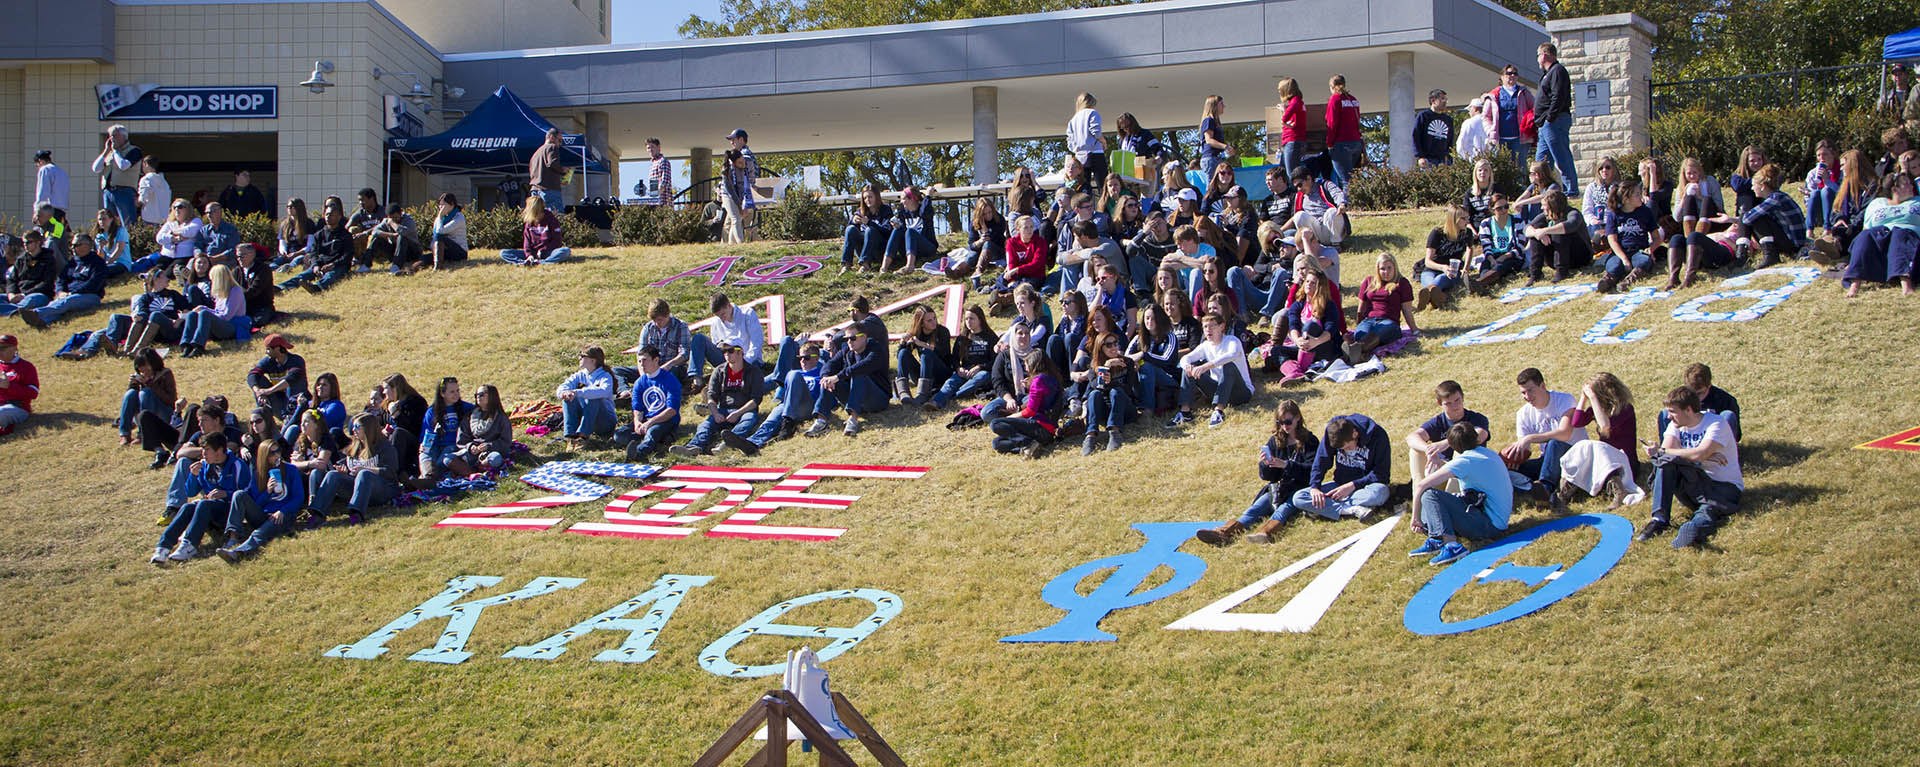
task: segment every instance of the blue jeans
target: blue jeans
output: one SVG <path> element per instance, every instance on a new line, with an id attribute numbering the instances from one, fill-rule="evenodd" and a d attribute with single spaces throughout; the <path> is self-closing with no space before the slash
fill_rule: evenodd
<path id="1" fill-rule="evenodd" d="M 704 387 L 705 369 L 707 365 L 720 365 L 725 363 L 724 355 L 707 334 L 699 333 L 691 334 L 691 340 L 687 349 L 689 375 L 693 377 L 695 385 Z M 776 365 L 776 371 L 780 361 L 786 360 L 789 370 L 797 364 L 798 342 L 792 344 L 790 358 L 788 343 L 794 339 L 783 339 Z M 760 349 L 744 349 L 745 359 L 750 369 L 757 370 L 762 361 Z"/>
<path id="2" fill-rule="evenodd" d="M 616 441 L 624 439 L 630 442 L 637 440 L 637 444 L 629 444 L 629 455 L 645 456 L 660 451 L 676 440 L 680 424 L 677 417 L 655 425 L 636 435 L 630 427 L 624 427 L 616 434 Z"/>
<path id="3" fill-rule="evenodd" d="M 500 252 L 501 259 L 508 264 L 517 265 L 525 265 L 531 262 L 546 264 L 560 263 L 571 257 L 570 247 L 558 247 L 550 251 L 543 257 L 532 257 L 527 251 L 520 249 L 505 249 Z"/>
<path id="4" fill-rule="evenodd" d="M 292 290 L 307 282 L 311 282 L 317 287 L 323 290 L 328 289 L 347 277 L 350 273 L 350 269 L 338 269 L 318 273 L 311 269 L 306 269 L 277 284 L 277 288 L 282 291 Z"/>
<path id="5" fill-rule="evenodd" d="M 1808 229 L 1829 227 L 1838 221 L 1837 217 L 1831 221 L 1829 219 L 1838 190 L 1834 188 L 1822 187 L 1807 195 L 1805 203 L 1806 209 L 1805 216 Z"/>
<path id="6" fill-rule="evenodd" d="M 1282 143 L 1280 162 L 1290 180 L 1293 169 L 1300 166 L 1301 156 L 1301 142 L 1295 141 Z"/>
<path id="7" fill-rule="evenodd" d="M 773 371 L 764 379 L 765 389 L 769 392 L 778 392 L 785 384 L 790 373 L 798 368 L 798 355 L 801 342 L 793 336 L 786 336 L 778 343 Z"/>
<path id="8" fill-rule="evenodd" d="M 577 398 L 570 400 L 562 400 L 563 420 L 563 433 L 568 437 L 577 437 L 589 434 L 605 437 L 613 433 L 616 421 L 615 411 L 611 399 L 584 400 Z"/>
<path id="9" fill-rule="evenodd" d="M 1283 494 L 1276 498 L 1276 492 L 1270 492 L 1268 486 L 1262 489 L 1239 518 L 1240 524 L 1244 527 L 1252 527 L 1269 518 L 1276 516 L 1283 524 L 1298 515 L 1298 509 L 1291 505 L 1289 496 Z"/>
<path id="10" fill-rule="evenodd" d="M 1443 292 L 1451 292 L 1463 282 L 1460 278 L 1449 276 L 1442 272 L 1438 272 L 1427 269 L 1423 269 L 1420 276 L 1420 282 L 1423 288 L 1430 286 L 1439 286 Z"/>
<path id="11" fill-rule="evenodd" d="M 547 210 L 552 211 L 556 217 L 564 215 L 566 205 L 563 191 L 555 190 L 541 190 L 531 192 L 541 198 Z"/>
<path id="12" fill-rule="evenodd" d="M 772 440 L 784 420 L 800 421 L 815 413 L 815 398 L 807 385 L 804 371 L 795 370 L 787 373 L 780 390 L 778 403 L 761 422 L 759 428 L 747 439 L 755 444 L 763 447 Z"/>
<path id="13" fill-rule="evenodd" d="M 83 356 L 89 357 L 97 355 L 107 343 L 123 343 L 131 331 L 133 320 L 131 315 L 115 314 L 110 316 L 107 326 L 101 330 L 93 332 L 84 343 L 80 345 L 76 351 Z"/>
<path id="14" fill-rule="evenodd" d="M 139 221 L 138 215 L 136 190 L 130 187 L 114 187 L 102 190 L 102 207 L 114 209 L 121 223 Z"/>
<path id="15" fill-rule="evenodd" d="M 34 311 L 43 322 L 52 323 L 69 313 L 90 311 L 99 307 L 102 301 L 100 296 L 92 294 L 71 294 L 52 300 L 40 309 L 23 309 L 23 311 Z"/>
<path id="16" fill-rule="evenodd" d="M 252 533 L 235 549 L 243 553 L 257 550 L 289 528 L 293 520 L 293 513 L 283 512 L 283 519 L 276 521 L 255 502 L 250 495 L 243 493 L 236 496 L 229 505 L 230 510 L 225 522 L 227 535 L 236 537 L 242 535 L 251 527 Z"/>
<path id="17" fill-rule="evenodd" d="M 1252 393 L 1238 371 L 1224 365 L 1196 378 L 1184 374 L 1180 375 L 1180 387 L 1179 404 L 1183 410 L 1191 405 L 1196 390 L 1216 407 L 1243 405 L 1251 400 Z M 1215 372 L 1220 373 L 1224 383 L 1215 379 Z"/>
<path id="18" fill-rule="evenodd" d="M 990 382 L 990 371 L 983 370 L 969 377 L 964 377 L 958 373 L 952 374 L 934 395 L 932 400 L 935 405 L 943 407 L 953 400 L 973 396 L 987 387 Z"/>
<path id="19" fill-rule="evenodd" d="M 1447 536 L 1474 539 L 1489 539 L 1500 537 L 1505 531 L 1495 526 L 1491 517 L 1483 510 L 1469 510 L 1465 501 L 1462 497 L 1437 488 L 1430 488 L 1422 494 L 1420 516 L 1429 536 Z"/>
<path id="20" fill-rule="evenodd" d="M 330 507 L 341 490 L 349 490 L 348 506 L 351 510 L 364 514 L 370 506 L 390 502 L 395 495 L 396 489 L 394 483 L 371 471 L 359 472 L 353 475 L 340 471 L 329 471 L 314 484 L 312 498 L 309 508 L 324 514 Z"/>
<path id="21" fill-rule="evenodd" d="M 1135 408 L 1132 395 L 1122 386 L 1114 386 L 1106 390 L 1093 389 L 1088 396 L 1088 405 L 1087 424 L 1090 429 L 1103 425 L 1110 429 L 1119 429 L 1135 417 Z"/>
<path id="22" fill-rule="evenodd" d="M 888 392 L 866 375 L 855 375 L 840 385 L 843 392 L 837 393 L 831 390 L 824 390 L 815 402 L 814 413 L 817 417 L 826 417 L 839 407 L 839 398 L 844 394 L 847 399 L 846 405 L 850 414 L 861 414 L 879 412 L 886 408 L 889 401 Z"/>
<path id="23" fill-rule="evenodd" d="M 714 414 L 704 419 L 697 428 L 689 444 L 698 447 L 709 447 L 717 437 L 717 431 L 725 429 L 743 438 L 750 438 L 754 433 L 761 420 L 759 412 L 755 411 L 744 414 L 736 424 L 727 424 L 720 421 Z"/>
<path id="24" fill-rule="evenodd" d="M 1524 178 L 1527 171 L 1527 163 L 1533 158 L 1533 149 L 1524 138 L 1517 137 L 1508 139 L 1497 139 L 1497 143 L 1509 150 L 1515 163 L 1519 168 Z"/>
<path id="25" fill-rule="evenodd" d="M 1558 488 L 1561 476 L 1561 458 L 1571 447 L 1571 443 L 1558 440 L 1550 440 L 1540 444 L 1540 457 L 1525 461 L 1518 472 L 1527 484 L 1514 483 L 1516 489 L 1529 490 L 1533 481 L 1544 483 L 1550 488 Z"/>
<path id="26" fill-rule="evenodd" d="M 151 412 L 163 417 L 170 415 L 172 403 L 161 403 L 156 395 L 146 388 L 129 390 L 122 396 L 119 418 L 117 424 L 121 435 L 129 437 L 139 421 L 138 416 L 140 412 Z"/>
<path id="27" fill-rule="evenodd" d="M 233 322 L 220 317 L 209 311 L 193 311 L 186 316 L 180 340 L 184 344 L 195 344 L 204 346 L 209 340 L 220 339 L 231 339 L 236 335 Z"/>
<path id="28" fill-rule="evenodd" d="M 1403 332 L 1397 319 L 1376 317 L 1361 320 L 1356 325 L 1352 333 L 1352 339 L 1354 343 L 1370 340 L 1376 345 L 1385 345 L 1402 338 Z"/>
<path id="29" fill-rule="evenodd" d="M 906 254 L 910 251 L 912 259 L 924 261 L 931 258 L 938 247 L 928 234 L 902 226 L 893 230 L 887 239 L 886 254 L 890 257 Z"/>
<path id="30" fill-rule="evenodd" d="M 855 224 L 847 226 L 844 233 L 841 261 L 843 266 L 852 266 L 856 256 L 862 265 L 873 265 L 880 261 L 888 246 L 890 228 L 871 221 L 864 225 Z"/>
<path id="31" fill-rule="evenodd" d="M 1346 512 L 1357 507 L 1377 508 L 1384 505 L 1389 497 L 1389 488 L 1384 484 L 1376 482 L 1358 488 L 1344 500 L 1338 500 L 1327 498 L 1325 506 L 1319 507 L 1314 506 L 1310 489 L 1303 489 L 1295 493 L 1289 504 L 1299 510 L 1318 514 L 1328 519 L 1338 519 Z"/>
<path id="32" fill-rule="evenodd" d="M 1616 281 L 1626 278 L 1630 274 L 1630 269 L 1638 269 L 1644 274 L 1649 273 L 1653 268 L 1652 258 L 1643 251 L 1636 251 L 1629 254 L 1630 261 L 1622 260 L 1618 255 L 1609 253 L 1606 258 L 1603 267 L 1606 273 Z"/>
<path id="33" fill-rule="evenodd" d="M 1344 188 L 1350 184 L 1353 170 L 1359 163 L 1364 144 L 1360 141 L 1343 141 L 1330 144 L 1327 153 L 1332 165 L 1332 175 L 1334 183 Z"/>
<path id="34" fill-rule="evenodd" d="M 1136 252 L 1128 257 L 1128 266 L 1132 287 L 1137 295 L 1152 296 L 1154 273 L 1157 269 L 1145 255 Z"/>
<path id="35" fill-rule="evenodd" d="M 1564 114 L 1539 126 L 1539 143 L 1535 152 L 1535 160 L 1551 160 L 1559 171 L 1562 180 L 1561 189 L 1580 190 L 1575 163 L 1570 147 L 1571 114 Z"/>
<path id="36" fill-rule="evenodd" d="M 1738 510 L 1742 495 L 1742 489 L 1733 484 L 1711 480 L 1700 467 L 1671 462 L 1657 462 L 1653 474 L 1651 517 L 1658 520 L 1669 520 L 1675 497 L 1696 510 L 1692 521 L 1705 533 L 1715 529 L 1721 520 Z"/>
<path id="37" fill-rule="evenodd" d="M 1225 161 L 1223 155 L 1212 153 L 1202 153 L 1200 159 L 1200 171 L 1202 178 L 1210 180 L 1213 178 L 1214 170 L 1218 165 Z M 1204 138 L 1202 142 L 1204 146 Z"/>
<path id="38" fill-rule="evenodd" d="M 215 519 L 224 521 L 227 517 L 230 505 L 228 500 L 202 499 L 184 507 L 169 520 L 158 543 L 159 548 L 173 548 L 179 541 L 186 540 L 197 548 L 201 542 L 207 526 Z"/>
<path id="39" fill-rule="evenodd" d="M 1241 268 L 1232 268 L 1227 271 L 1227 285 L 1235 291 L 1242 312 L 1257 311 L 1260 317 L 1270 317 L 1284 309 L 1287 287 L 1292 280 L 1289 270 L 1275 268 L 1271 276 L 1270 289 L 1262 289 L 1254 284 L 1247 271 Z"/>
<path id="40" fill-rule="evenodd" d="M 30 415 L 29 411 L 16 405 L 9 404 L 0 406 L 0 428 L 15 426 L 26 421 Z"/>
<path id="41" fill-rule="evenodd" d="M 52 298 L 47 294 L 36 293 L 25 295 L 19 304 L 8 303 L 0 298 L 0 317 L 11 316 L 20 311 L 31 309 L 36 309 L 46 306 Z"/>
<path id="42" fill-rule="evenodd" d="M 952 375 L 951 367 L 936 355 L 930 354 L 909 346 L 902 342 L 896 354 L 895 376 L 908 379 L 911 384 L 918 379 L 931 379 L 942 382 Z"/>
<path id="43" fill-rule="evenodd" d="M 1162 389 L 1178 392 L 1181 388 L 1178 372 L 1170 372 L 1152 363 L 1148 363 L 1140 365 L 1139 376 L 1139 404 L 1150 410 L 1159 410 L 1159 393 Z"/>

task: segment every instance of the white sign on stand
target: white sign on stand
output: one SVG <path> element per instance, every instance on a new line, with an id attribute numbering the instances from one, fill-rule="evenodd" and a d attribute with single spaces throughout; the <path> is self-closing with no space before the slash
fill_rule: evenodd
<path id="1" fill-rule="evenodd" d="M 1579 118 L 1605 116 L 1610 114 L 1611 82 L 1606 80 L 1572 83 L 1573 101 L 1573 116 Z"/>

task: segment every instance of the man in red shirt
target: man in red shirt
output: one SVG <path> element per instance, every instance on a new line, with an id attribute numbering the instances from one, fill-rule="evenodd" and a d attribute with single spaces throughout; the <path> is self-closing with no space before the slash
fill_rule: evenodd
<path id="1" fill-rule="evenodd" d="M 31 412 L 31 402 L 39 395 L 39 383 L 36 366 L 17 355 L 17 339 L 11 334 L 0 334 L 0 436 L 10 434 L 17 425 L 27 420 Z"/>

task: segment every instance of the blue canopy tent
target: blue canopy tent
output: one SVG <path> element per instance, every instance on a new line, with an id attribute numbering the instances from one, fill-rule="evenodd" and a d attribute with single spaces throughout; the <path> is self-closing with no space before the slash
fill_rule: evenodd
<path id="1" fill-rule="evenodd" d="M 532 153 L 544 143 L 546 132 L 555 126 L 502 85 L 455 125 L 442 133 L 418 137 L 390 137 L 386 142 L 390 160 L 397 157 L 429 174 L 494 175 L 525 174 Z M 588 146 L 582 134 L 563 134 L 563 145 L 568 151 L 568 167 L 583 168 L 585 173 L 611 173 L 611 167 L 600 154 Z"/>
<path id="2" fill-rule="evenodd" d="M 1896 62 L 1908 60 L 1920 59 L 1920 27 L 1885 37 L 1883 44 L 1883 62 L 1881 72 L 1881 100 L 1885 100 L 1886 92 L 1887 68 L 1889 62 Z"/>

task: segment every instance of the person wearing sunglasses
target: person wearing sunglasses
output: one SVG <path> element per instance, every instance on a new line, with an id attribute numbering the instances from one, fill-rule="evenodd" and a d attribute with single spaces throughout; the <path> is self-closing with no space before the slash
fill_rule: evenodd
<path id="1" fill-rule="evenodd" d="M 1269 544 L 1277 537 L 1282 527 L 1298 515 L 1300 511 L 1290 503 L 1293 495 L 1309 486 L 1309 475 L 1319 442 L 1306 426 L 1298 404 L 1292 400 L 1283 400 L 1275 410 L 1272 434 L 1258 452 L 1256 469 L 1263 484 L 1251 503 L 1240 517 L 1216 528 L 1198 531 L 1195 537 L 1202 542 L 1217 546 L 1228 545 L 1245 530 L 1254 529 L 1246 538 L 1249 543 Z"/>

